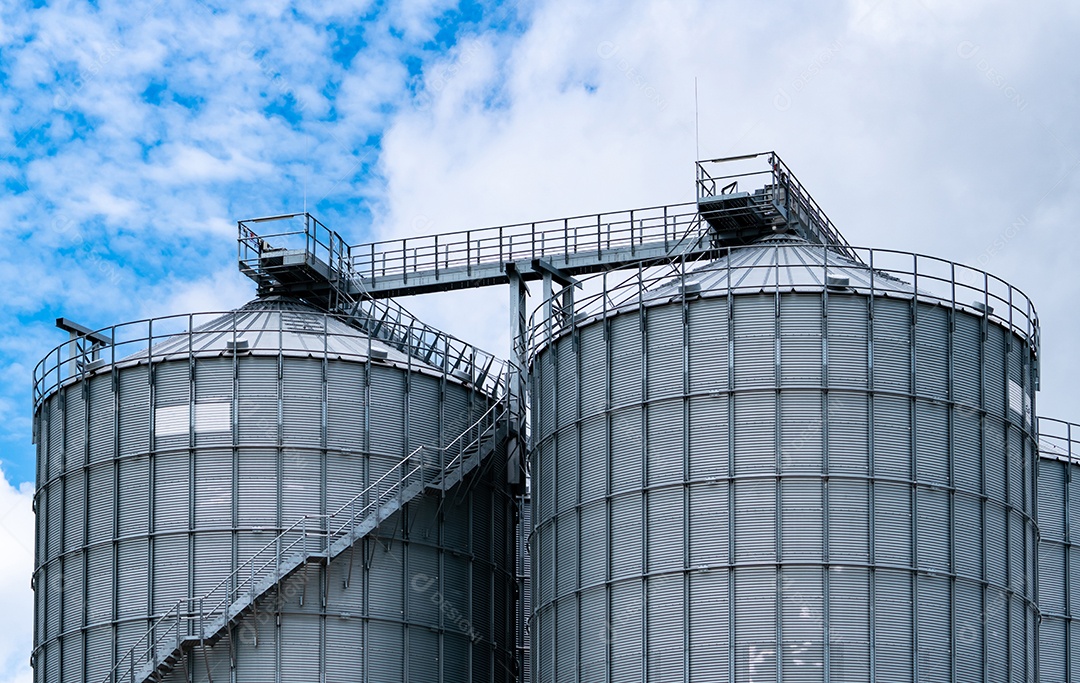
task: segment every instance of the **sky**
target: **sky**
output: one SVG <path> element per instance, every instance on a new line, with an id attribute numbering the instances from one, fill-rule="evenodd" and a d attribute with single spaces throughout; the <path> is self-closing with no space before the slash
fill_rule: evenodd
<path id="1" fill-rule="evenodd" d="M 31 442 L 31 369 L 65 335 L 52 324 L 61 315 L 93 328 L 140 318 L 237 307 L 255 294 L 236 266 L 236 220 L 307 209 L 351 243 L 694 200 L 694 159 L 776 149 L 852 244 L 924 253 L 986 269 L 1018 287 L 1034 299 L 1042 326 L 1041 415 L 1080 421 L 1080 360 L 1072 349 L 1080 332 L 1077 227 L 1080 221 L 1080 63 L 1071 58 L 1080 28 L 1080 5 L 1064 1 L 1023 4 L 994 0 L 856 0 L 813 3 L 698 0 L 339 1 L 331 3 L 278 1 L 4 3 L 0 11 L 0 274 L 5 284 L 0 309 L 0 683 L 30 681 L 33 452 Z M 497 288 L 419 297 L 403 303 L 427 320 L 498 354 L 507 355 L 507 291 Z"/>

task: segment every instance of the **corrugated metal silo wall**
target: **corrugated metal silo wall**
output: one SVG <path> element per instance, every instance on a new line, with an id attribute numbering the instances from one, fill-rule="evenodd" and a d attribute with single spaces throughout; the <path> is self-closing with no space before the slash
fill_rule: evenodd
<path id="1" fill-rule="evenodd" d="M 1040 418 L 1040 438 L 1043 445 L 1043 456 L 1039 462 L 1038 491 L 1040 541 L 1039 546 L 1039 604 L 1041 615 L 1039 646 L 1040 680 L 1046 683 L 1061 683 L 1080 679 L 1080 664 L 1076 656 L 1080 651 L 1080 634 L 1074 623 L 1074 616 L 1080 609 L 1080 594 L 1075 587 L 1080 585 L 1080 560 L 1073 542 L 1076 520 L 1080 519 L 1080 453 L 1077 447 L 1080 436 L 1080 426 Z M 1048 431 L 1064 437 L 1048 439 L 1042 435 Z"/>
<path id="2" fill-rule="evenodd" d="M 518 576 L 518 597 L 516 614 L 517 622 L 518 671 L 520 683 L 531 683 L 531 660 L 530 653 L 531 645 L 528 624 L 532 609 L 531 555 L 528 544 L 528 537 L 532 527 L 532 508 L 530 495 L 526 494 L 518 497 L 519 516 L 517 528 Z"/>
<path id="3" fill-rule="evenodd" d="M 928 303 L 824 292 L 742 295 L 691 299 L 632 311 L 582 325 L 539 351 L 531 369 L 533 432 L 533 661 L 535 681 L 1028 681 L 1035 675 L 1035 450 L 1027 412 L 1034 397 L 1030 351 L 1023 341 L 977 315 Z"/>
<path id="4" fill-rule="evenodd" d="M 46 400 L 37 413 L 38 457 L 35 681 L 49 682 L 100 681 L 120 656 L 177 600 L 203 594 L 302 515 L 332 512 L 418 445 L 448 443 L 489 406 L 486 399 L 449 380 L 385 365 L 277 355 L 201 358 L 127 367 L 66 386 Z M 368 675 L 384 680 L 511 681 L 514 664 L 514 504 L 496 455 L 443 499 L 427 494 L 382 524 L 377 533 L 326 567 L 313 567 L 263 602 L 233 635 L 172 673 L 171 680 L 230 680 L 230 654 L 235 666 L 233 681 L 350 680 Z"/>

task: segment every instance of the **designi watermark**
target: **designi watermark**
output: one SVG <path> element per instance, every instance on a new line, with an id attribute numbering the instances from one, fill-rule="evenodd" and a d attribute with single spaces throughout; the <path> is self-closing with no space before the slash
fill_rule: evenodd
<path id="1" fill-rule="evenodd" d="M 410 581 L 410 586 L 419 593 L 424 594 L 431 593 L 428 597 L 431 602 L 436 605 L 441 613 L 463 633 L 469 636 L 471 640 L 475 643 L 480 641 L 480 636 L 475 630 L 466 615 L 459 609 L 435 587 L 437 580 L 423 573 L 417 573 Z"/>
<path id="2" fill-rule="evenodd" d="M 618 58 L 614 63 L 618 69 L 630 83 L 650 101 L 656 104 L 659 110 L 664 111 L 667 107 L 668 101 L 662 97 L 657 88 L 651 84 L 641 71 L 624 58 Z M 598 46 L 596 51 L 598 56 L 605 60 L 613 60 L 618 54 L 622 46 L 610 41 L 602 41 Z"/>
<path id="3" fill-rule="evenodd" d="M 307 105 L 306 101 L 298 95 L 288 80 L 262 57 L 257 55 L 257 48 L 252 42 L 244 41 L 237 45 L 237 51 L 240 55 L 253 60 L 263 75 L 267 77 L 280 95 L 291 98 L 294 102 L 296 111 L 303 112 Z"/>
<path id="4" fill-rule="evenodd" d="M 442 93 L 457 76 L 461 73 L 462 69 L 470 64 L 480 50 L 480 41 L 472 41 L 462 47 L 459 58 L 451 64 L 442 66 L 436 70 L 422 92 L 417 95 L 414 106 L 418 111 L 427 111 L 431 109 L 435 99 L 433 93 L 437 94 Z"/>
<path id="5" fill-rule="evenodd" d="M 83 89 L 99 75 L 104 67 L 112 61 L 114 57 L 122 51 L 122 47 L 119 42 L 113 41 L 104 48 L 98 51 L 90 64 L 85 69 L 81 69 L 69 88 L 60 87 L 60 91 L 53 98 L 54 107 L 61 110 L 66 110 L 71 106 L 73 98 L 81 93 Z"/>
<path id="6" fill-rule="evenodd" d="M 1028 103 L 1002 72 L 995 67 L 986 59 L 982 57 L 976 58 L 981 50 L 981 45 L 968 41 L 962 41 L 957 45 L 956 52 L 959 57 L 964 60 L 973 60 L 976 68 L 988 82 L 1000 91 L 1007 100 L 1013 103 L 1019 111 L 1024 111 L 1027 107 Z"/>
<path id="7" fill-rule="evenodd" d="M 801 93 L 813 81 L 844 47 L 843 41 L 838 39 L 827 47 L 817 53 L 807 66 L 802 70 L 798 76 L 789 83 L 787 87 L 779 87 L 773 101 L 775 108 L 782 112 L 790 109 L 795 94 Z"/>

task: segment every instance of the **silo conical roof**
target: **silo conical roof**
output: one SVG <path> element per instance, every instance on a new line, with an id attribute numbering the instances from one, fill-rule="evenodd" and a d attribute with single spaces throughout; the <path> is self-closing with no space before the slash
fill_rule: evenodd
<path id="1" fill-rule="evenodd" d="M 193 355 L 206 356 L 229 354 L 236 351 L 238 342 L 243 353 L 255 355 L 276 355 L 280 352 L 288 356 L 326 355 L 332 358 L 347 358 L 353 360 L 367 360 L 370 351 L 382 360 L 428 367 L 438 373 L 440 369 L 408 355 L 335 317 L 302 302 L 284 297 L 272 296 L 255 299 L 235 310 L 193 327 L 190 332 L 182 332 L 168 337 L 152 346 L 149 354 L 156 360 L 168 357 Z M 146 350 L 129 356 L 125 360 L 146 359 Z"/>
<path id="2" fill-rule="evenodd" d="M 829 285 L 828 278 L 835 278 L 837 283 L 847 279 L 846 287 L 853 290 L 913 294 L 916 290 L 911 284 L 852 259 L 827 246 L 811 243 L 800 237 L 788 233 L 763 238 L 746 247 L 735 248 L 722 257 L 688 269 L 686 275 L 666 281 L 652 288 L 645 298 L 649 301 L 679 294 L 684 284 L 699 284 L 701 292 L 716 292 L 732 290 L 740 292 L 767 291 L 817 291 Z"/>

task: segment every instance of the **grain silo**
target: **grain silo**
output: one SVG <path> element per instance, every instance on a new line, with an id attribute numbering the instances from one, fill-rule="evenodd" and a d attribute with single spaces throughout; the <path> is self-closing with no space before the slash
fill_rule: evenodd
<path id="1" fill-rule="evenodd" d="M 533 504 L 533 681 L 909 681 L 1032 680 L 1036 667 L 1035 479 L 1037 456 L 1032 418 L 1037 323 L 1030 303 L 1019 291 L 985 274 L 924 256 L 813 244 L 795 235 L 779 233 L 724 252 L 719 259 L 676 262 L 624 276 L 615 272 L 599 275 L 598 292 L 551 317 L 537 316 L 530 332 Z"/>
<path id="2" fill-rule="evenodd" d="M 397 318 L 362 319 L 325 312 L 296 299 L 266 293 L 237 311 L 148 320 L 95 332 L 79 331 L 38 366 L 35 390 L 35 431 L 38 448 L 35 681 L 169 681 L 512 681 L 515 677 L 515 499 L 506 482 L 503 374 L 496 360 L 395 311 Z"/>
<path id="3" fill-rule="evenodd" d="M 148 321 L 95 332 L 63 320 L 73 339 L 44 360 L 35 375 L 35 432 L 39 450 L 35 657 L 36 681 L 155 681 L 582 681 L 1066 681 L 1073 664 L 1072 537 L 1074 427 L 1033 417 L 1038 377 L 1038 319 L 1024 293 L 987 273 L 924 255 L 851 247 L 778 156 L 769 152 L 698 163 L 698 201 L 351 245 L 306 214 L 240 222 L 240 269 L 258 283 L 259 299 L 232 313 Z M 505 363 L 410 317 L 392 298 L 508 283 L 511 360 Z M 530 323 L 525 315 L 529 281 L 543 281 L 542 303 Z"/>
<path id="4" fill-rule="evenodd" d="M 1076 537 L 1076 520 L 1080 519 L 1080 426 L 1040 416 L 1038 421 L 1040 454 L 1038 481 L 1039 531 L 1039 605 L 1041 612 L 1039 647 L 1039 681 L 1059 683 L 1080 678 L 1080 636 L 1074 623 L 1080 607 L 1075 598 L 1080 598 L 1080 558 L 1074 545 Z"/>

